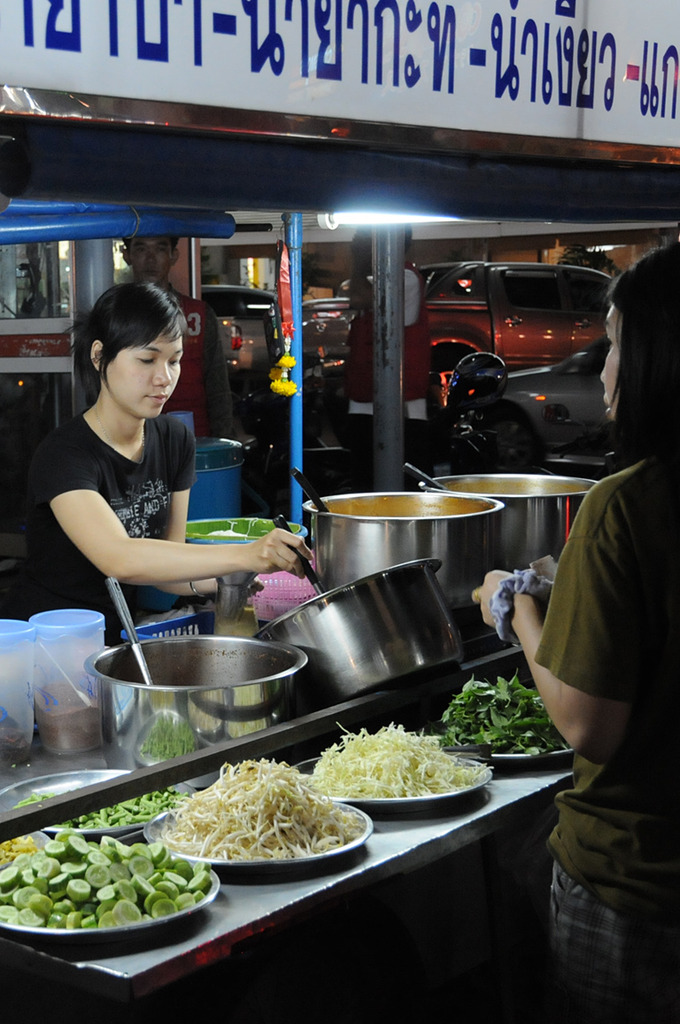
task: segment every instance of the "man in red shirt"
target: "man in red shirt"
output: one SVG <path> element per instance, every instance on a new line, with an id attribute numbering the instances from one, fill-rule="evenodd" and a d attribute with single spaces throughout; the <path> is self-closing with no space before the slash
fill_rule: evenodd
<path id="1" fill-rule="evenodd" d="M 196 437 L 211 437 L 234 438 L 232 398 L 225 357 L 216 316 L 207 303 L 176 292 L 169 280 L 169 272 L 178 259 L 177 236 L 136 236 L 124 239 L 123 258 L 131 268 L 135 283 L 152 283 L 174 294 L 181 306 L 189 327 L 184 343 L 180 378 L 171 399 L 166 403 L 165 412 L 185 410 L 193 413 Z"/>

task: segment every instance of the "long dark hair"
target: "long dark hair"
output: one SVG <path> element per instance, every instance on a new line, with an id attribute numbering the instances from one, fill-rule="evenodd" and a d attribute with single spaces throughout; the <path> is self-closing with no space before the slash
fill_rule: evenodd
<path id="1" fill-rule="evenodd" d="M 94 401 L 99 393 L 102 380 L 106 381 L 107 369 L 121 350 L 128 348 L 142 348 L 161 336 L 175 340 L 183 338 L 187 329 L 186 320 L 178 303 L 172 294 L 152 284 L 144 283 L 128 283 L 111 287 L 101 296 L 90 311 L 77 315 L 73 328 L 73 354 L 75 371 L 84 390 L 88 402 Z M 103 345 L 98 370 L 91 361 L 91 348 L 96 339 Z"/>
<path id="2" fill-rule="evenodd" d="M 675 243 L 652 251 L 614 280 L 610 292 L 611 302 L 620 313 L 620 362 L 616 390 L 617 402 L 615 427 L 617 456 L 620 465 L 630 465 L 646 457 L 655 456 L 678 475 L 680 468 L 680 417 L 678 407 L 680 400 L 680 243 Z"/>

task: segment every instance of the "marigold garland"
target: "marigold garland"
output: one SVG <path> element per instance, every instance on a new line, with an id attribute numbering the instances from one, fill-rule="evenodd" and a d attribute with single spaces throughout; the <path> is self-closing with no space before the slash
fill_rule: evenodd
<path id="1" fill-rule="evenodd" d="M 282 326 L 284 337 L 284 353 L 270 371 L 269 376 L 271 381 L 270 388 L 273 393 L 289 398 L 297 392 L 297 384 L 290 379 L 290 372 L 296 364 L 296 360 L 290 353 L 293 330 L 292 323 L 284 322 Z"/>

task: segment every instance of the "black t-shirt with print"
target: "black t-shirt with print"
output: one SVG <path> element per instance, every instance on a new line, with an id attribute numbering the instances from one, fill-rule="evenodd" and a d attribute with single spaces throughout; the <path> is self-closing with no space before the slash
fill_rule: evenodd
<path id="1" fill-rule="evenodd" d="M 140 464 L 125 458 L 102 441 L 79 415 L 53 431 L 39 446 L 32 461 L 28 480 L 27 555 L 22 578 L 8 594 L 0 613 L 17 618 L 26 618 L 38 611 L 71 607 L 90 608 L 106 615 L 107 643 L 120 643 L 120 623 L 110 600 L 103 575 L 66 536 L 52 513 L 49 503 L 58 495 L 75 490 L 93 490 L 100 494 L 112 508 L 131 537 L 162 538 L 166 529 L 172 492 L 190 489 L 195 479 L 195 440 L 183 423 L 175 417 L 166 415 L 146 421 L 144 455 Z M 134 588 L 123 588 L 133 609 L 135 603 Z"/>

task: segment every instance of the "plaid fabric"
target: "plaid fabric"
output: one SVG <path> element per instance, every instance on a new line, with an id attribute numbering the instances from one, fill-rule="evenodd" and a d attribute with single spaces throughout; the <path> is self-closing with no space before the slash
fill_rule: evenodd
<path id="1" fill-rule="evenodd" d="M 670 925 L 622 914 L 608 907 L 555 864 L 553 870 L 550 915 L 550 937 L 552 960 L 549 1013 L 549 1024 L 680 1024 L 680 925 Z"/>

